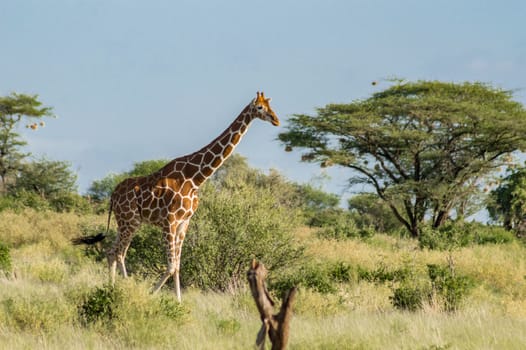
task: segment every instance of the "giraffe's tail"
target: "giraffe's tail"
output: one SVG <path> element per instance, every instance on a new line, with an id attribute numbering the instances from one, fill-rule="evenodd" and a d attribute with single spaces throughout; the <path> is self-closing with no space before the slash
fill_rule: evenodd
<path id="1" fill-rule="evenodd" d="M 99 233 L 99 234 L 88 236 L 78 237 L 71 240 L 72 244 L 77 245 L 83 245 L 81 244 L 91 245 L 103 240 L 107 236 L 103 233 Z"/>
<path id="2" fill-rule="evenodd" d="M 113 207 L 111 199 L 110 201 L 109 212 L 108 216 L 106 233 L 102 232 L 95 235 L 85 236 L 74 238 L 71 241 L 73 245 L 80 245 L 84 244 L 87 245 L 91 245 L 101 241 L 105 239 L 106 238 L 109 231 L 109 229 L 111 218 L 112 211 Z"/>

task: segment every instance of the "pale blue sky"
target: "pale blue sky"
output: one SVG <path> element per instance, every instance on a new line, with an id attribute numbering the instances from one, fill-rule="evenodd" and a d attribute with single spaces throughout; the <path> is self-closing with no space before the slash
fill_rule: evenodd
<path id="1" fill-rule="evenodd" d="M 172 158 L 195 151 L 213 139 L 232 121 L 260 89 L 273 98 L 272 105 L 284 123 L 293 113 L 312 113 L 315 107 L 367 97 L 373 92 L 388 86 L 382 79 L 394 76 L 410 79 L 435 79 L 449 81 L 484 81 L 501 88 L 516 90 L 515 99 L 526 104 L 526 1 L 445 0 L 441 1 L 340 0 L 312 1 L 267 0 L 201 1 L 61 0 L 0 0 L 0 95 L 16 92 L 38 94 L 44 103 L 53 107 L 59 119 L 47 121 L 47 126 L 36 132 L 23 131 L 33 154 L 70 162 L 78 173 L 80 190 L 84 192 L 92 181 L 113 172 L 129 170 L 134 162 L 149 159 Z M 294 181 L 309 181 L 323 172 L 316 166 L 299 163 L 299 152 L 286 153 L 275 139 L 281 129 L 256 120 L 237 150 L 254 166 L 264 170 L 274 167 Z M 332 182 L 325 187 L 340 195 L 349 173 L 345 170 L 331 169 Z M 374 79 L 381 82 L 376 87 L 370 84 Z"/>

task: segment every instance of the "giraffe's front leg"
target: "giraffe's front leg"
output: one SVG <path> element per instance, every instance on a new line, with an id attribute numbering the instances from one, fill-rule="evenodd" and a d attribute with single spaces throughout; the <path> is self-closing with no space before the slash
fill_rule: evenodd
<path id="1" fill-rule="evenodd" d="M 186 233 L 189 223 L 189 218 L 182 223 L 178 227 L 176 231 L 177 235 L 175 243 L 175 254 L 176 252 L 175 261 L 174 284 L 176 296 L 180 303 L 181 301 L 180 280 L 179 276 L 182 247 Z"/>
<path id="2" fill-rule="evenodd" d="M 167 256 L 167 261 L 168 263 L 166 272 L 161 278 L 153 290 L 153 292 L 159 291 L 169 278 L 173 275 L 175 287 L 175 291 L 178 301 L 181 302 L 181 296 L 179 275 L 180 259 L 182 245 L 188 224 L 189 220 L 176 222 L 175 224 L 170 225 L 169 232 L 165 233 L 165 240 Z"/>

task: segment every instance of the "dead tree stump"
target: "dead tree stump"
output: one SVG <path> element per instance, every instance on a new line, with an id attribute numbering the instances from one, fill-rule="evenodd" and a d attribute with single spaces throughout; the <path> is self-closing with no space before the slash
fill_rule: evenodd
<path id="1" fill-rule="evenodd" d="M 262 325 L 257 335 L 256 342 L 256 349 L 261 350 L 265 349 L 265 341 L 267 333 L 272 344 L 271 350 L 282 350 L 286 348 L 289 334 L 289 325 L 292 314 L 292 307 L 297 291 L 296 287 L 291 288 L 284 297 L 280 310 L 278 314 L 274 314 L 274 303 L 269 294 L 266 287 L 265 280 L 268 272 L 264 265 L 259 263 L 255 259 L 252 261 L 251 268 L 247 271 L 247 276 L 251 291 L 259 312 L 262 323 Z"/>

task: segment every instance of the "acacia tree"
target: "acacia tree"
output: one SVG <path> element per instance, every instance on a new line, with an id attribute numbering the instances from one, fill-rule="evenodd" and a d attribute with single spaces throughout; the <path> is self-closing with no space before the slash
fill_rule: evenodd
<path id="1" fill-rule="evenodd" d="M 444 224 L 455 208 L 464 207 L 469 198 L 479 191 L 480 183 L 489 175 L 510 161 L 509 153 L 524 149 L 526 138 L 526 111 L 520 103 L 513 101 L 511 92 L 480 83 L 450 83 L 435 81 L 398 82 L 364 100 L 358 100 L 348 104 L 330 104 L 317 110 L 317 115 L 296 114 L 289 120 L 288 131 L 280 134 L 279 138 L 287 147 L 287 151 L 296 146 L 305 150 L 301 160 L 319 163 L 323 166 L 338 165 L 349 168 L 357 175 L 350 178 L 350 184 L 367 184 L 372 186 L 379 197 L 387 203 L 396 217 L 409 231 L 413 237 L 419 237 L 420 229 L 426 219 L 430 218 L 435 229 Z"/>
<path id="2" fill-rule="evenodd" d="M 20 136 L 17 130 L 23 120 L 29 121 L 26 127 L 35 130 L 45 125 L 42 121 L 36 122 L 38 120 L 47 116 L 53 116 L 51 107 L 43 107 L 41 102 L 38 100 L 38 96 L 13 93 L 7 96 L 0 97 L 0 194 L 5 193 L 6 189 L 6 182 L 8 177 L 15 174 L 20 168 L 22 160 L 29 155 L 21 152 L 20 148 L 27 144 Z"/>

